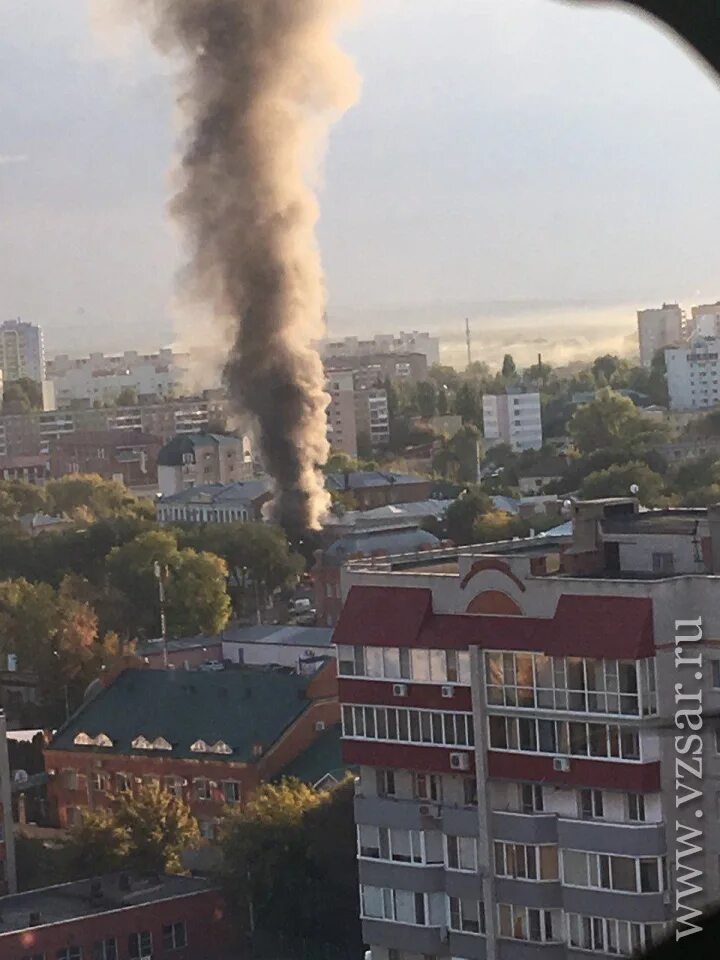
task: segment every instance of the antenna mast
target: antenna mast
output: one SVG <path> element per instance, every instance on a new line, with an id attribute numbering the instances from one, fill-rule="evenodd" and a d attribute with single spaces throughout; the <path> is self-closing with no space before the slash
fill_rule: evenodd
<path id="1" fill-rule="evenodd" d="M 466 318 L 465 323 L 466 334 L 467 356 L 467 361 L 468 367 L 472 364 L 471 343 L 471 338 L 469 318 Z"/>

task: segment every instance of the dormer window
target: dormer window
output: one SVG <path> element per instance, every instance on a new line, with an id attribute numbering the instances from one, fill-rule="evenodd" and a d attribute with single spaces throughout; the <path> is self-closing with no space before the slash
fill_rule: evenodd
<path id="1" fill-rule="evenodd" d="M 131 743 L 132 748 L 138 750 L 149 750 L 153 749 L 153 745 L 143 736 L 137 736 Z"/>
<path id="2" fill-rule="evenodd" d="M 110 748 L 113 746 L 113 742 L 105 733 L 101 733 L 96 736 L 95 741 L 94 740 L 96 746 L 106 748 Z"/>
<path id="3" fill-rule="evenodd" d="M 231 747 L 223 741 L 219 740 L 213 745 L 211 749 L 213 753 L 227 755 L 232 754 L 233 748 Z"/>
<path id="4" fill-rule="evenodd" d="M 79 746 L 90 746 L 94 745 L 94 740 L 87 733 L 83 732 L 79 732 L 75 737 L 73 741 L 74 745 Z"/>
<path id="5" fill-rule="evenodd" d="M 162 737 L 157 737 L 152 743 L 152 748 L 157 750 L 172 751 L 172 746 L 166 739 Z"/>
<path id="6" fill-rule="evenodd" d="M 192 752 L 199 753 L 206 753 L 209 749 L 207 744 L 203 739 L 199 739 L 192 744 L 190 748 Z"/>

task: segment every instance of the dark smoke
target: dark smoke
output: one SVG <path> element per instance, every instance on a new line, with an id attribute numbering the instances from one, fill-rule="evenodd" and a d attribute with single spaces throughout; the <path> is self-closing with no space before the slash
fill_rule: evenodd
<path id="1" fill-rule="evenodd" d="M 227 365 L 233 403 L 238 411 L 251 411 L 258 420 L 266 465 L 276 482 L 274 517 L 293 533 L 317 526 L 328 502 L 318 468 L 327 458 L 324 376 L 320 359 L 309 343 L 323 333 L 324 283 L 314 231 L 319 209 L 308 179 L 317 163 L 329 124 L 354 102 L 358 87 L 354 68 L 334 43 L 333 32 L 340 15 L 354 8 L 354 0 L 133 0 L 150 18 L 156 45 L 167 54 L 180 54 L 186 67 L 179 104 L 187 129 L 172 212 L 183 228 L 192 248 L 187 293 L 210 307 L 216 319 L 230 329 Z"/>

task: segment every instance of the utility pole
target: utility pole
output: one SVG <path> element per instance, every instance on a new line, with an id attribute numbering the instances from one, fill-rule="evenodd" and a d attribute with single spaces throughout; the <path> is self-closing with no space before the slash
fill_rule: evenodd
<path id="1" fill-rule="evenodd" d="M 466 334 L 467 358 L 467 362 L 468 368 L 472 364 L 471 343 L 471 338 L 469 318 L 466 318 L 465 322 Z"/>
<path id="2" fill-rule="evenodd" d="M 154 574 L 158 583 L 158 589 L 160 608 L 160 615 L 161 637 L 163 648 L 163 664 L 165 669 L 168 669 L 169 664 L 168 659 L 167 629 L 166 624 L 165 595 L 163 577 L 163 572 L 159 561 L 154 561 Z"/>

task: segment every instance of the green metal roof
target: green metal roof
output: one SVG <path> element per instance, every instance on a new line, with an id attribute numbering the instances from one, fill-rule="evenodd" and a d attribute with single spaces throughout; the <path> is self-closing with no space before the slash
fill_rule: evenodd
<path id="1" fill-rule="evenodd" d="M 306 783 L 315 784 L 322 780 L 326 775 L 331 774 L 338 780 L 343 779 L 347 770 L 342 758 L 341 743 L 341 725 L 336 725 L 326 729 L 311 745 L 288 764 L 278 775 L 275 779 L 280 779 L 284 777 L 294 777 Z"/>
<path id="2" fill-rule="evenodd" d="M 246 668 L 216 672 L 127 669 L 113 683 L 84 705 L 56 735 L 48 749 L 114 754 L 124 754 L 249 762 L 253 760 L 253 747 L 260 743 L 266 751 L 307 706 L 306 691 L 310 678 L 282 672 Z M 171 743 L 172 751 L 135 749 L 130 745 L 139 736 L 151 741 L 161 737 Z M 193 752 L 190 746 L 200 739 L 211 745 L 221 741 L 233 749 L 230 754 Z M 80 732 L 94 738 L 103 733 L 112 740 L 112 747 L 78 746 L 73 741 Z"/>

